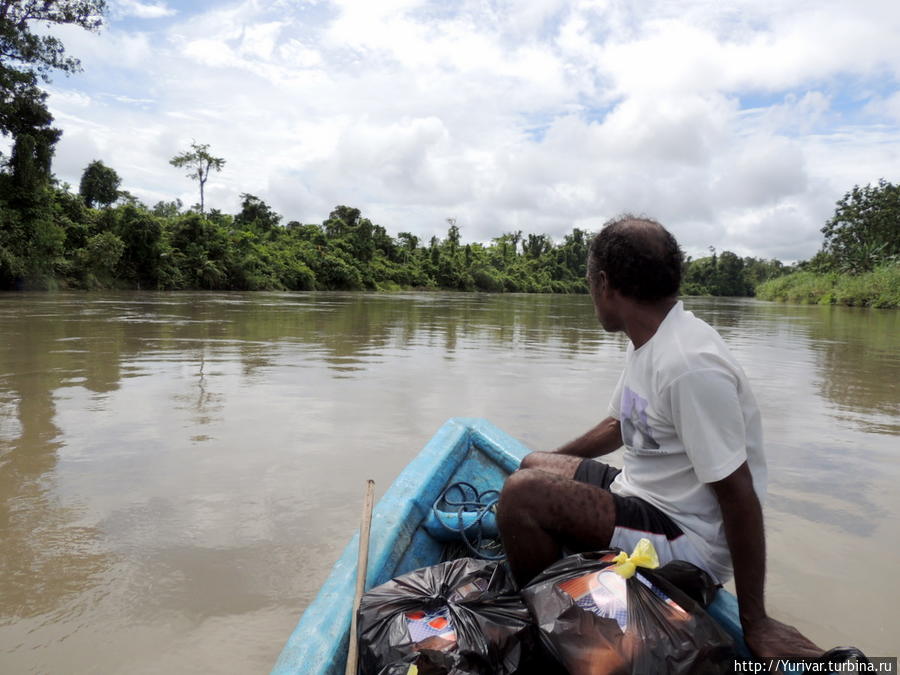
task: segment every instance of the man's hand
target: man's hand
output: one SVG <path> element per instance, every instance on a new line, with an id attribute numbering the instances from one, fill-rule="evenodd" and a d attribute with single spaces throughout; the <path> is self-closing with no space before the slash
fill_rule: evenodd
<path id="1" fill-rule="evenodd" d="M 765 617 L 759 621 L 744 626 L 744 635 L 745 641 L 753 655 L 760 659 L 769 658 L 798 657 L 813 658 L 822 656 L 824 651 L 809 640 L 793 627 L 780 622 L 769 617 Z"/>

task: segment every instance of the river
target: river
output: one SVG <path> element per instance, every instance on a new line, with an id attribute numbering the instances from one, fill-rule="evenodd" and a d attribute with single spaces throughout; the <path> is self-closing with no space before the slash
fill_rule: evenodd
<path id="1" fill-rule="evenodd" d="M 318 293 L 131 293 L 0 294 L 0 673 L 266 672 L 357 524 L 365 478 L 375 478 L 379 495 L 448 417 L 486 417 L 534 449 L 552 449 L 603 418 L 623 360 L 626 338 L 601 331 L 587 296 Z M 873 655 L 897 655 L 900 645 L 900 490 L 900 312 L 765 303 L 752 300 L 688 298 L 685 305 L 720 331 L 749 376 L 762 410 L 771 486 L 766 504 L 769 610 L 824 646 L 853 643 Z"/>

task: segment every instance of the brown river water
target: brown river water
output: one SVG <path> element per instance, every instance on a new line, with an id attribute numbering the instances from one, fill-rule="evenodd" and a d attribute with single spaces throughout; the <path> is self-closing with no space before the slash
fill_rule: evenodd
<path id="1" fill-rule="evenodd" d="M 365 479 L 374 477 L 380 494 L 448 417 L 486 417 L 534 449 L 551 449 L 587 429 L 603 416 L 621 367 L 626 341 L 599 328 L 587 296 L 298 293 L 0 294 L 0 673 L 266 673 L 357 524 Z M 766 505 L 769 611 L 826 647 L 853 643 L 876 657 L 900 653 L 900 312 L 771 304 L 752 300 L 688 298 L 685 305 L 721 332 L 750 378 L 763 413 L 771 485 Z"/>

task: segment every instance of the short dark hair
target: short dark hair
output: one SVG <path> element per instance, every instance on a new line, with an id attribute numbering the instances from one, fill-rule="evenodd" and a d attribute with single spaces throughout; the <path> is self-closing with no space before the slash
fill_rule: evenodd
<path id="1" fill-rule="evenodd" d="M 677 295 L 681 280 L 683 254 L 672 234 L 656 221 L 648 218 L 625 214 L 606 223 L 603 228 L 591 241 L 588 257 L 589 282 L 594 283 L 600 271 L 605 272 L 610 286 L 625 296 L 641 302 L 652 302 Z"/>

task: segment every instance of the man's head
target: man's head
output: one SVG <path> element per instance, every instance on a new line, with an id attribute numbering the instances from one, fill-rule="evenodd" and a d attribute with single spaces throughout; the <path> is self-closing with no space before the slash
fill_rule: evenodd
<path id="1" fill-rule="evenodd" d="M 608 222 L 591 242 L 588 258 L 588 280 L 597 315 L 606 330 L 614 331 L 623 329 L 623 313 L 631 305 L 653 305 L 670 300 L 677 295 L 680 284 L 683 259 L 681 250 L 673 236 L 657 221 L 628 214 Z"/>

